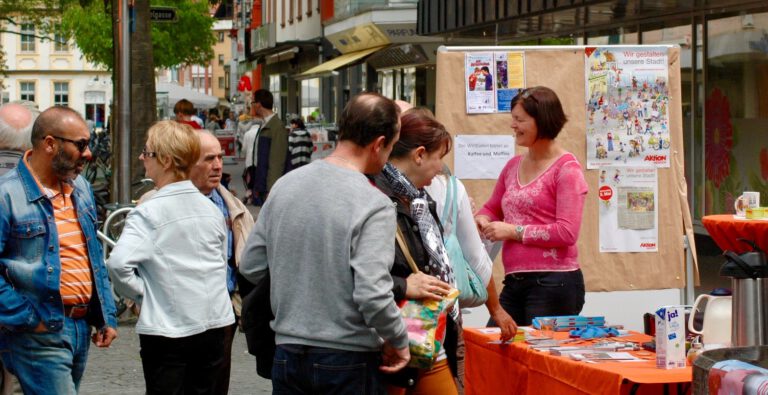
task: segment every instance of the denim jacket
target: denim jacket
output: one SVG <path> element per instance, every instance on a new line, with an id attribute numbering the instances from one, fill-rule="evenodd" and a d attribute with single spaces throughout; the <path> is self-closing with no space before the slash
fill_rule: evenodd
<path id="1" fill-rule="evenodd" d="M 0 325 L 3 331 L 29 332 L 42 321 L 49 331 L 60 331 L 63 325 L 64 310 L 60 289 L 60 279 L 61 269 L 58 236 L 52 205 L 40 189 L 30 170 L 22 159 L 17 168 L 0 177 Z M 103 257 L 102 247 L 97 237 L 97 221 L 93 193 L 84 177 L 77 177 L 73 184 L 72 200 L 86 241 L 93 281 L 93 293 L 86 318 L 88 323 L 98 328 L 106 326 L 117 327 L 115 306 Z M 3 343 L 4 332 L 0 331 L 0 344 Z"/>

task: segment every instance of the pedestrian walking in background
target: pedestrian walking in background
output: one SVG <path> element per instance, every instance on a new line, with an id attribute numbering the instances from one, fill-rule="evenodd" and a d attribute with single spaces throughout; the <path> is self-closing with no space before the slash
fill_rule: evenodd
<path id="1" fill-rule="evenodd" d="M 25 394 L 76 394 L 86 366 L 90 338 L 97 347 L 108 347 L 117 336 L 115 307 L 104 262 L 102 249 L 97 237 L 96 209 L 91 188 L 80 173 L 90 157 L 88 128 L 80 114 L 66 107 L 53 107 L 41 113 L 31 130 L 32 149 L 26 152 L 16 168 L 0 177 L 0 268 L 3 274 L 0 279 L 0 346 L 3 363 L 18 379 Z M 99 329 L 91 336 L 91 326 Z"/>
<path id="2" fill-rule="evenodd" d="M 364 93 L 351 99 L 339 117 L 339 143 L 331 155 L 289 173 L 278 181 L 260 212 L 241 259 L 240 272 L 256 287 L 246 299 L 261 293 L 268 296 L 258 302 L 271 304 L 276 347 L 273 357 L 268 347 L 257 350 L 257 370 L 263 372 L 262 363 L 274 363 L 271 372 L 274 392 L 286 394 L 324 393 L 379 394 L 384 390 L 382 372 L 389 373 L 402 369 L 410 358 L 406 329 L 392 295 L 392 278 L 389 272 L 394 260 L 395 211 L 391 201 L 371 184 L 366 175 L 379 173 L 386 161 L 399 134 L 398 107 L 390 100 L 376 93 Z M 250 350 L 253 340 L 261 340 L 250 326 L 245 328 Z M 251 311 L 247 300 L 244 304 L 244 327 Z M 312 199 L 302 199 L 298 205 L 295 197 L 312 195 Z"/>
<path id="3" fill-rule="evenodd" d="M 184 124 L 188 125 L 194 129 L 202 129 L 203 125 L 202 123 L 195 120 L 193 120 L 193 116 L 198 119 L 195 114 L 194 106 L 189 100 L 183 99 L 177 102 L 174 106 L 175 121 Z"/>
<path id="4" fill-rule="evenodd" d="M 224 378 L 226 329 L 235 322 L 227 287 L 227 225 L 220 209 L 189 180 L 189 173 L 200 157 L 200 140 L 196 132 L 188 126 L 171 121 L 160 121 L 149 129 L 146 145 L 139 158 L 143 162 L 147 176 L 153 180 L 158 191 L 129 214 L 120 238 L 111 253 L 108 264 L 116 289 L 120 294 L 135 300 L 142 305 L 136 329 L 140 339 L 140 350 L 147 394 L 174 394 L 179 393 L 216 394 Z"/>
<path id="5" fill-rule="evenodd" d="M 301 118 L 295 118 L 290 121 L 291 131 L 289 135 L 288 146 L 290 154 L 290 160 L 292 169 L 294 169 L 310 163 L 313 149 L 313 142 L 310 134 L 307 130 L 304 123 Z"/>
<path id="6" fill-rule="evenodd" d="M 251 112 L 253 116 L 260 118 L 264 121 L 257 135 L 253 154 L 256 165 L 252 185 L 254 204 L 259 205 L 263 204 L 276 181 L 290 169 L 290 160 L 288 152 L 288 133 L 278 115 L 273 112 L 274 98 L 270 90 L 260 89 L 254 92 L 251 107 Z"/>

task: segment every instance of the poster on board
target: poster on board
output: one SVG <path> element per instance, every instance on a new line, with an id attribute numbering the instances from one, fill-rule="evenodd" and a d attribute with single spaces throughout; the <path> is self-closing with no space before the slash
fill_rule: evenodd
<path id="1" fill-rule="evenodd" d="M 658 185 L 657 168 L 650 166 L 634 167 L 606 166 L 598 168 L 599 176 L 598 198 L 599 202 L 599 249 L 600 253 L 625 252 L 658 252 Z"/>
<path id="2" fill-rule="evenodd" d="M 506 164 L 515 154 L 515 137 L 510 135 L 456 135 L 454 142 L 454 170 L 455 176 L 461 179 L 487 179 L 496 180 Z"/>
<path id="3" fill-rule="evenodd" d="M 465 84 L 466 110 L 468 114 L 483 113 L 495 113 L 495 94 L 493 54 L 492 52 L 478 52 L 476 53 L 467 53 L 465 57 Z"/>
<path id="4" fill-rule="evenodd" d="M 494 57 L 496 72 L 496 94 L 497 112 L 511 112 L 511 101 L 525 85 L 524 52 L 495 52 Z"/>
<path id="5" fill-rule="evenodd" d="M 602 166 L 639 166 L 652 165 L 662 168 L 668 168 L 670 164 L 669 100 L 667 47 L 638 48 L 604 47 L 586 47 L 585 52 L 586 83 L 587 169 L 596 169 Z"/>

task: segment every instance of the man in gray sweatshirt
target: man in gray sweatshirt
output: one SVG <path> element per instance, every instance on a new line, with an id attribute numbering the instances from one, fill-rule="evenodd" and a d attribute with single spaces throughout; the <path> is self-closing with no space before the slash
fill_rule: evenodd
<path id="1" fill-rule="evenodd" d="M 399 136 L 399 110 L 393 101 L 374 93 L 363 93 L 351 99 L 339 117 L 339 142 L 334 152 L 328 157 L 297 169 L 279 179 L 262 209 L 241 258 L 240 271 L 256 288 L 270 286 L 271 309 L 275 317 L 271 324 L 277 346 L 272 369 L 273 391 L 277 393 L 323 393 L 378 394 L 384 391 L 381 373 L 393 373 L 405 366 L 410 358 L 406 329 L 393 298 L 390 270 L 394 260 L 395 210 L 389 199 L 371 184 L 365 175 L 379 173 Z"/>

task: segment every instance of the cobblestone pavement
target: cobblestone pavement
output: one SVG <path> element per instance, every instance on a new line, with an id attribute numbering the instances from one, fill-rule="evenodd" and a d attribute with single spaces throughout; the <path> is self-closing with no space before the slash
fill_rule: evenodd
<path id="1" fill-rule="evenodd" d="M 144 383 L 139 352 L 139 340 L 132 323 L 119 325 L 118 338 L 110 348 L 104 349 L 91 345 L 88 363 L 85 374 L 80 386 L 80 395 L 102 395 L 109 394 L 132 395 L 144 395 Z M 241 395 L 271 394 L 271 382 L 258 376 L 255 372 L 255 362 L 254 357 L 248 354 L 244 335 L 238 331 L 235 337 L 232 353 L 232 370 L 230 378 L 230 394 Z"/>

